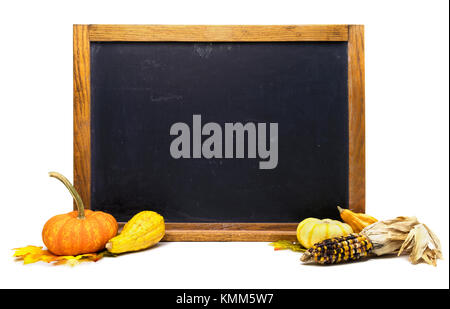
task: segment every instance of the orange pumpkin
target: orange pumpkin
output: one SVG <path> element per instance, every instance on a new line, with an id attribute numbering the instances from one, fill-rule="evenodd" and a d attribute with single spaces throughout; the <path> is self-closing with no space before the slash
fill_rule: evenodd
<path id="1" fill-rule="evenodd" d="M 76 203 L 77 211 L 73 211 L 66 214 L 57 215 L 48 220 L 44 226 L 42 233 L 43 242 L 49 251 L 56 255 L 76 255 L 96 252 L 104 249 L 107 242 L 117 234 L 118 228 L 118 224 L 113 216 L 104 212 L 98 211 L 85 210 L 81 197 L 69 181 L 61 174 L 54 172 L 50 172 L 49 175 L 58 179 L 65 185 L 72 195 Z"/>

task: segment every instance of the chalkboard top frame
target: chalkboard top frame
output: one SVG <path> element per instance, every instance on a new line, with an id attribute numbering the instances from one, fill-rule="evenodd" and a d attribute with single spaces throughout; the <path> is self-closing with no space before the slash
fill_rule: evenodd
<path id="1" fill-rule="evenodd" d="M 74 184 L 81 196 L 87 208 L 90 208 L 91 194 L 91 172 L 90 99 L 90 42 L 293 42 L 297 41 L 314 42 L 348 42 L 348 105 L 349 159 L 349 208 L 354 211 L 365 212 L 365 79 L 364 56 L 364 25 L 358 25 L 107 25 L 102 25 L 73 25 L 73 65 L 74 101 L 73 105 L 74 119 Z M 295 240 L 297 223 L 167 223 L 165 241 L 274 241 L 282 239 Z"/>

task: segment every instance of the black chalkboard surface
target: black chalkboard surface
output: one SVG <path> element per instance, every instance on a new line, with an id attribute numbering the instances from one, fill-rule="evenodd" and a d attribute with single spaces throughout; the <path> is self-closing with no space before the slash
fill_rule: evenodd
<path id="1" fill-rule="evenodd" d="M 206 43 L 184 42 L 90 42 L 91 130 L 91 209 L 110 212 L 120 221 L 127 221 L 140 210 L 150 209 L 161 213 L 168 222 L 297 222 L 306 217 L 337 217 L 336 205 L 348 207 L 348 178 L 349 162 L 347 42 L 218 42 Z M 186 123 L 192 131 L 193 115 L 200 115 L 202 125 L 212 121 L 224 128 L 225 123 L 278 123 L 278 165 L 272 169 L 259 169 L 260 158 L 247 158 L 247 146 L 245 158 L 173 158 L 170 153 L 170 145 L 176 136 L 170 135 L 170 127 L 177 122 Z"/>

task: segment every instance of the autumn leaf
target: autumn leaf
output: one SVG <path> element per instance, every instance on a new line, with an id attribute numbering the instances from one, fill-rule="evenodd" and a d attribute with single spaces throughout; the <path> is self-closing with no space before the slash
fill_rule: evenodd
<path id="1" fill-rule="evenodd" d="M 42 247 L 32 246 L 28 246 L 26 247 L 18 248 L 14 248 L 15 252 L 13 256 L 16 257 L 20 257 L 24 256 L 28 254 L 38 254 L 42 252 Z"/>
<path id="2" fill-rule="evenodd" d="M 106 256 L 110 257 L 115 255 L 110 255 L 106 250 L 96 253 L 85 254 L 74 256 L 58 256 L 53 254 L 47 250 L 43 250 L 43 247 L 31 246 L 27 246 L 25 247 L 12 249 L 16 252 L 12 255 L 18 260 L 22 260 L 24 264 L 29 264 L 41 261 L 49 263 L 53 263 L 53 265 L 62 265 L 64 264 L 72 266 L 78 265 L 79 263 L 87 261 L 91 261 L 95 262 Z"/>
<path id="3" fill-rule="evenodd" d="M 273 246 L 275 251 L 279 250 L 283 250 L 288 249 L 295 252 L 303 252 L 307 250 L 302 246 L 299 243 L 285 240 L 278 240 L 280 241 L 273 242 L 269 244 L 269 245 Z"/>
<path id="4" fill-rule="evenodd" d="M 56 257 L 47 250 L 43 250 L 42 247 L 32 246 L 29 246 L 25 247 L 12 249 L 16 251 L 15 252 L 13 256 L 17 258 L 19 260 L 23 260 L 24 264 L 28 264 L 38 262 L 36 261 L 41 261 L 50 262 L 56 258 Z"/>

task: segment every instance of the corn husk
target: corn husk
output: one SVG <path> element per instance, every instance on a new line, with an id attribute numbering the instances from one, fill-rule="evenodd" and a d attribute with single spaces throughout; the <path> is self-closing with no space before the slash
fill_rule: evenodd
<path id="1" fill-rule="evenodd" d="M 425 262 L 431 265 L 436 266 L 436 259 L 443 259 L 442 251 L 439 239 L 437 237 L 425 224 L 418 224 L 412 228 L 406 239 L 399 250 L 398 255 L 402 254 L 404 252 L 410 252 L 409 258 L 412 264 L 416 264 L 423 260 Z"/>
<path id="2" fill-rule="evenodd" d="M 401 216 L 390 220 L 379 221 L 372 224 L 363 229 L 361 233 L 371 241 L 373 245 L 373 253 L 377 255 L 381 255 L 397 253 L 406 239 L 411 229 L 419 223 L 415 217 L 405 217 Z"/>
<path id="3" fill-rule="evenodd" d="M 379 256 L 389 254 L 410 254 L 410 261 L 415 264 L 421 261 L 423 261 L 431 265 L 436 265 L 436 259 L 443 259 L 442 252 L 439 240 L 435 234 L 424 224 L 422 224 L 414 217 L 399 217 L 389 220 L 380 221 L 366 227 L 360 232 L 372 242 L 373 248 L 372 253 Z"/>

